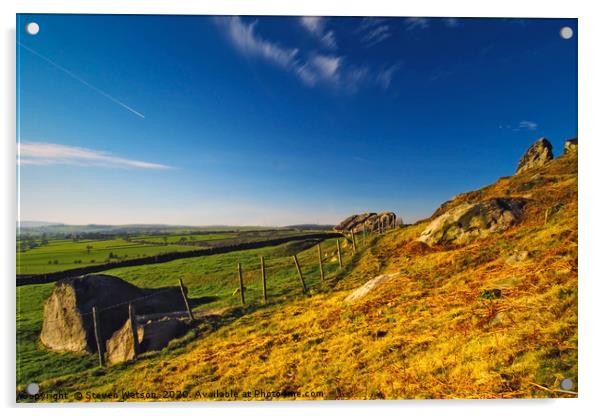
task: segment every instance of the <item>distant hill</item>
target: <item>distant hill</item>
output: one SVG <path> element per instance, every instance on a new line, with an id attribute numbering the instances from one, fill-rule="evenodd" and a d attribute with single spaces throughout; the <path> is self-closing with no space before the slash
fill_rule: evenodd
<path id="1" fill-rule="evenodd" d="M 17 226 L 21 225 L 21 228 L 31 228 L 42 227 L 51 226 L 64 225 L 60 223 L 49 222 L 43 221 L 20 221 L 22 222 L 17 222 Z"/>
<path id="2" fill-rule="evenodd" d="M 164 234 L 179 233 L 183 234 L 196 233 L 233 232 L 274 230 L 283 228 L 277 227 L 243 226 L 231 226 L 221 225 L 199 226 L 152 224 L 136 224 L 114 225 L 93 224 L 81 225 L 74 225 L 41 221 L 22 221 L 19 236 L 39 236 L 43 234 L 60 237 L 77 235 L 79 236 L 95 234 L 113 235 L 140 234 Z"/>
<path id="3" fill-rule="evenodd" d="M 334 225 L 310 224 L 297 224 L 295 225 L 290 225 L 283 228 L 287 228 L 303 230 L 332 230 Z"/>

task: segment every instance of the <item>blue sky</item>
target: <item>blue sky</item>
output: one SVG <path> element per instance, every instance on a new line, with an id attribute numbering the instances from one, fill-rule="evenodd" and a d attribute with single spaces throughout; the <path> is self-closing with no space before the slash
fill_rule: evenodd
<path id="1" fill-rule="evenodd" d="M 545 135 L 560 155 L 564 139 L 577 136 L 577 20 L 571 19 L 352 18 L 68 15 L 19 15 L 17 24 L 18 138 L 20 142 L 20 219 L 76 223 L 129 224 L 133 223 L 271 225 L 336 222 L 355 212 L 393 210 L 410 222 L 429 216 L 439 204 L 461 192 L 470 191 L 513 173 L 521 155 L 535 139 Z M 24 30 L 32 20 L 39 24 L 40 32 L 33 37 Z M 572 27 L 575 36 L 565 40 L 559 32 L 564 26 Z"/>

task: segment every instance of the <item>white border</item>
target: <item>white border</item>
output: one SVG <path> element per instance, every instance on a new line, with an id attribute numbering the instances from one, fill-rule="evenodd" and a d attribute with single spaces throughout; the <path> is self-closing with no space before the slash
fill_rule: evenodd
<path id="1" fill-rule="evenodd" d="M 412 2 L 335 0 L 306 0 L 292 4 L 284 0 L 206 0 L 202 1 L 182 0 L 22 0 L 12 3 L 6 0 L 1 2 L 3 31 L 2 52 L 2 70 L 3 96 L 0 102 L 4 134 L 2 145 L 2 234 L 0 254 L 4 268 L 2 309 L 5 321 L 1 332 L 3 351 L 0 369 L 2 373 L 2 406 L 9 408 L 7 413 L 38 413 L 64 415 L 85 413 L 91 415 L 121 414 L 136 415 L 163 414 L 174 411 L 181 415 L 203 412 L 246 415 L 326 413 L 337 412 L 362 415 L 372 410 L 392 414 L 404 413 L 464 415 L 543 413 L 547 415 L 592 414 L 601 408 L 601 345 L 600 308 L 596 306 L 602 302 L 602 279 L 599 242 L 602 237 L 599 184 L 602 131 L 599 109 L 596 105 L 602 95 L 599 77 L 602 71 L 599 41 L 602 37 L 602 17 L 593 1 L 537 1 L 515 0 L 498 1 L 448 0 L 417 0 Z M 579 278 L 579 398 L 559 400 L 355 402 L 301 403 L 228 403 L 93 405 L 54 406 L 35 409 L 14 405 L 15 361 L 15 291 L 14 287 L 16 198 L 15 153 L 15 16 L 16 12 L 151 14 L 261 14 L 284 15 L 340 15 L 506 17 L 579 17 L 579 134 L 580 138 L 579 193 L 579 255 L 580 259 Z"/>

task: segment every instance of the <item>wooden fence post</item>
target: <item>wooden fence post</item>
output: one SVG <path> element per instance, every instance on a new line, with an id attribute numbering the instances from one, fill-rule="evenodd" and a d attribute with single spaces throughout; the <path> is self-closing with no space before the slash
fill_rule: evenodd
<path id="1" fill-rule="evenodd" d="M 338 259 L 340 268 L 342 268 L 343 267 L 341 251 L 340 242 L 338 238 L 337 239 L 337 243 Z"/>
<path id="2" fill-rule="evenodd" d="M 245 300 L 244 289 L 243 277 L 241 265 L 242 264 L 238 263 L 239 287 L 240 293 L 241 303 L 244 307 L 245 304 Z"/>
<path id="3" fill-rule="evenodd" d="M 98 321 L 97 310 L 95 306 L 92 307 L 93 320 L 94 332 L 97 346 L 99 361 L 99 365 L 103 368 L 105 364 L 104 359 L 104 350 L 102 347 L 102 341 L 100 337 L 100 330 Z"/>
<path id="4" fill-rule="evenodd" d="M 353 252 L 355 255 L 356 251 L 356 247 L 355 234 L 353 230 L 351 230 L 351 236 Z"/>
<path id="5" fill-rule="evenodd" d="M 302 271 L 300 266 L 296 255 L 293 255 L 293 257 L 298 273 L 302 287 L 303 291 L 303 293 L 306 293 L 307 289 L 304 281 Z"/>
<path id="6" fill-rule="evenodd" d="M 319 265 L 320 275 L 321 281 L 324 281 L 324 275 L 323 264 L 322 253 L 320 244 L 319 242 L 317 246 L 318 248 Z"/>
<path id="7" fill-rule="evenodd" d="M 261 271 L 262 277 L 263 297 L 263 302 L 266 303 L 267 301 L 267 293 L 266 276 L 265 263 L 264 258 L 265 257 L 261 256 Z"/>
<path id="8" fill-rule="evenodd" d="M 194 318 L 191 310 L 189 304 L 186 294 L 185 288 L 183 284 L 183 282 L 181 278 L 179 278 L 179 284 L 184 303 L 189 316 L 190 321 L 194 320 Z"/>
<path id="9" fill-rule="evenodd" d="M 129 302 L 128 308 L 130 324 L 131 329 L 132 333 L 133 347 L 134 355 L 134 359 L 136 359 L 139 353 L 139 343 L 137 331 L 137 324 L 135 316 L 135 310 L 132 304 Z"/>

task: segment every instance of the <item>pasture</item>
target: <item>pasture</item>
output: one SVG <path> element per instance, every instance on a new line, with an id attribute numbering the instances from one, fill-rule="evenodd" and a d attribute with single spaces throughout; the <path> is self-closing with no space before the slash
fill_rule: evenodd
<path id="1" fill-rule="evenodd" d="M 238 244 L 259 241 L 267 241 L 272 239 L 300 235 L 313 232 L 284 229 L 280 230 L 240 230 L 220 230 L 208 232 L 193 232 L 189 233 L 179 232 L 171 234 L 148 234 L 108 235 L 103 238 L 66 239 L 63 237 L 47 239 L 38 238 L 18 241 L 17 247 L 22 248 L 26 240 L 35 242 L 35 247 L 17 250 L 16 256 L 17 270 L 17 275 L 36 275 L 109 263 L 115 263 L 126 260 L 150 257 L 169 253 L 196 250 L 203 248 L 234 246 Z"/>
<path id="2" fill-rule="evenodd" d="M 177 260 L 165 263 L 113 269 L 105 273 L 119 277 L 138 286 L 151 288 L 176 284 L 181 277 L 189 290 L 188 294 L 195 313 L 205 310 L 217 311 L 234 309 L 240 307 L 240 296 L 232 294 L 238 286 L 237 264 L 241 262 L 246 290 L 246 309 L 251 310 L 263 307 L 260 267 L 260 255 L 265 258 L 267 281 L 268 307 L 301 298 L 303 294 L 296 269 L 291 256 L 297 253 L 309 293 L 316 293 L 326 287 L 320 281 L 316 240 L 302 240 L 289 242 L 276 246 Z M 46 350 L 38 341 L 42 325 L 43 302 L 52 292 L 54 283 L 17 287 L 17 385 L 33 381 L 40 381 L 95 368 L 97 364 L 96 356 L 88 354 L 58 353 Z M 323 267 L 328 280 L 340 272 L 337 260 L 336 239 L 322 241 Z M 351 261 L 351 249 L 343 241 L 343 259 L 344 265 Z"/>
<path id="3" fill-rule="evenodd" d="M 17 251 L 16 265 L 17 275 L 30 274 L 41 274 L 118 261 L 127 259 L 153 256 L 169 252 L 180 251 L 187 251 L 195 248 L 191 246 L 177 245 L 162 246 L 146 244 L 135 242 L 130 242 L 120 238 L 103 240 L 80 240 L 76 241 L 60 239 L 49 240 L 47 244 L 41 245 L 23 252 Z"/>

